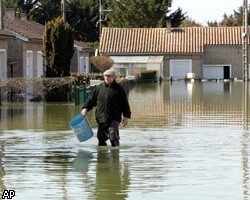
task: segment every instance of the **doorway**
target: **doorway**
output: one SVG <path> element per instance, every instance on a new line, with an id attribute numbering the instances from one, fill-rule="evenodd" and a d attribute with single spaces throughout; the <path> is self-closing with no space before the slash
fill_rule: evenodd
<path id="1" fill-rule="evenodd" d="M 230 79 L 230 66 L 224 66 L 224 79 Z"/>

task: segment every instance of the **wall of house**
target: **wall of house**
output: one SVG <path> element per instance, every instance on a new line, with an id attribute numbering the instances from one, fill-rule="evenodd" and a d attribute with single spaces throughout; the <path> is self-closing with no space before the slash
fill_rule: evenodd
<path id="1" fill-rule="evenodd" d="M 32 62 L 33 68 L 33 77 L 29 77 L 32 78 L 37 77 L 37 54 L 40 50 L 40 53 L 43 49 L 43 45 L 42 42 L 38 43 L 34 42 L 24 42 L 23 45 L 23 73 L 26 77 L 27 72 L 26 69 L 27 71 L 26 65 L 27 67 L 27 51 L 31 51 L 33 56 Z"/>
<path id="2" fill-rule="evenodd" d="M 7 78 L 7 73 L 8 75 L 7 70 L 7 43 L 6 39 L 1 39 L 0 42 L 0 55 L 1 53 L 0 60 L 1 58 L 0 62 L 1 66 L 0 64 L 0 78 Z"/>
<path id="3" fill-rule="evenodd" d="M 80 57 L 89 58 L 89 52 L 87 51 L 78 51 L 76 48 L 73 56 L 71 60 L 71 66 L 70 68 L 71 72 L 78 72 L 78 66 L 80 63 L 78 62 L 80 62 L 79 58 L 80 60 Z M 89 60 L 89 64 L 90 66 L 90 62 Z"/>
<path id="4" fill-rule="evenodd" d="M 0 49 L 7 49 L 7 42 L 4 38 L 3 40 L 0 40 Z"/>
<path id="5" fill-rule="evenodd" d="M 32 57 L 33 57 L 32 61 L 33 71 L 33 77 L 29 77 L 32 78 L 38 77 L 37 76 L 37 54 L 40 50 L 40 53 L 43 49 L 43 47 L 42 42 L 38 43 L 34 42 L 23 42 L 23 75 L 26 76 L 27 74 L 27 67 L 26 69 L 27 63 L 27 52 L 30 51 L 32 52 Z"/>
<path id="6" fill-rule="evenodd" d="M 88 51 L 80 51 L 79 53 L 79 57 L 84 57 L 84 63 L 85 69 L 83 70 L 91 72 L 91 69 L 90 64 L 91 66 L 90 61 L 90 56 Z"/>
<path id="7" fill-rule="evenodd" d="M 26 76 L 27 72 L 26 73 L 27 59 L 27 51 L 32 51 L 33 55 L 33 64 L 32 62 L 33 68 L 33 74 L 35 78 L 37 74 L 37 53 L 38 51 L 42 51 L 43 45 L 42 47 L 42 42 L 39 43 L 25 42 L 21 40 L 14 39 L 10 39 L 8 43 L 8 63 L 13 66 L 13 76 L 16 77 L 21 77 Z"/>
<path id="8" fill-rule="evenodd" d="M 23 75 L 23 43 L 21 40 L 13 39 L 9 39 L 8 46 L 7 55 L 8 53 L 8 66 L 11 62 L 11 66 L 13 67 L 13 76 L 16 77 L 22 77 Z M 10 74 L 9 69 L 8 70 L 8 74 Z"/>
<path id="9" fill-rule="evenodd" d="M 78 70 L 78 50 L 75 49 L 75 51 L 71 60 L 71 64 L 70 69 L 71 72 L 77 72 Z"/>
<path id="10" fill-rule="evenodd" d="M 202 74 L 203 59 L 203 55 L 201 54 L 193 55 L 195 54 L 183 55 L 179 55 L 169 54 L 164 56 L 163 67 L 163 78 L 168 78 L 170 75 L 170 60 L 192 60 L 192 73 L 195 73 L 195 77 L 197 78 L 201 78 Z"/>
<path id="11" fill-rule="evenodd" d="M 205 46 L 204 57 L 204 65 L 211 65 L 215 64 L 222 65 L 231 65 L 231 76 L 232 78 L 236 77 L 238 78 L 242 78 L 242 46 L 240 45 L 217 45 L 215 46 Z"/>

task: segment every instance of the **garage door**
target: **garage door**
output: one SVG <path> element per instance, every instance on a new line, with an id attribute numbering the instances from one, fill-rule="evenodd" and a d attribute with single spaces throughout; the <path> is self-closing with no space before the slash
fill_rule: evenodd
<path id="1" fill-rule="evenodd" d="M 170 76 L 171 76 L 175 79 L 184 79 L 187 75 L 188 73 L 192 73 L 192 60 L 171 60 L 170 63 Z"/>
<path id="2" fill-rule="evenodd" d="M 210 65 L 212 66 L 204 66 L 203 71 L 203 78 L 206 79 L 229 79 L 230 77 L 230 66 L 226 66 L 222 65 L 218 66 L 214 66 Z"/>

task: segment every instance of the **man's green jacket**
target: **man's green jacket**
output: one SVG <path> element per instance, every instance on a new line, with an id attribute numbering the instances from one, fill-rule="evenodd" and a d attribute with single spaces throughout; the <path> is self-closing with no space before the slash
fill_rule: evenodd
<path id="1" fill-rule="evenodd" d="M 89 112 L 94 107 L 96 107 L 95 115 L 97 123 L 111 123 L 112 120 L 115 120 L 121 122 L 121 118 L 122 114 L 125 117 L 130 118 L 131 116 L 131 112 L 126 93 L 122 86 L 119 84 L 114 80 L 114 81 L 110 86 L 108 85 L 104 82 L 100 84 L 94 89 L 92 93 L 89 97 L 84 104 L 82 108 L 87 108 Z"/>

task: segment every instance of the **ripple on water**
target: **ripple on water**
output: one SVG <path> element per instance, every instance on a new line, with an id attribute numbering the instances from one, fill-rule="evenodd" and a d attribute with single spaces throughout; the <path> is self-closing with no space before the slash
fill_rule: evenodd
<path id="1" fill-rule="evenodd" d="M 96 147 L 97 141 L 95 136 L 87 142 L 82 143 L 78 142 L 71 131 L 50 132 L 38 131 L 23 131 L 17 130 L 7 131 L 0 135 L 1 170 L 0 185 L 1 189 L 14 189 L 16 193 L 16 199 L 135 199 L 146 199 L 166 197 L 168 199 L 212 199 L 242 199 L 242 194 L 249 198 L 249 172 L 247 156 L 249 152 L 248 143 L 248 134 L 244 133 L 239 129 L 201 128 L 184 129 L 172 128 L 163 128 L 161 129 L 121 129 L 121 148 L 115 148 L 108 147 L 100 148 Z"/>

